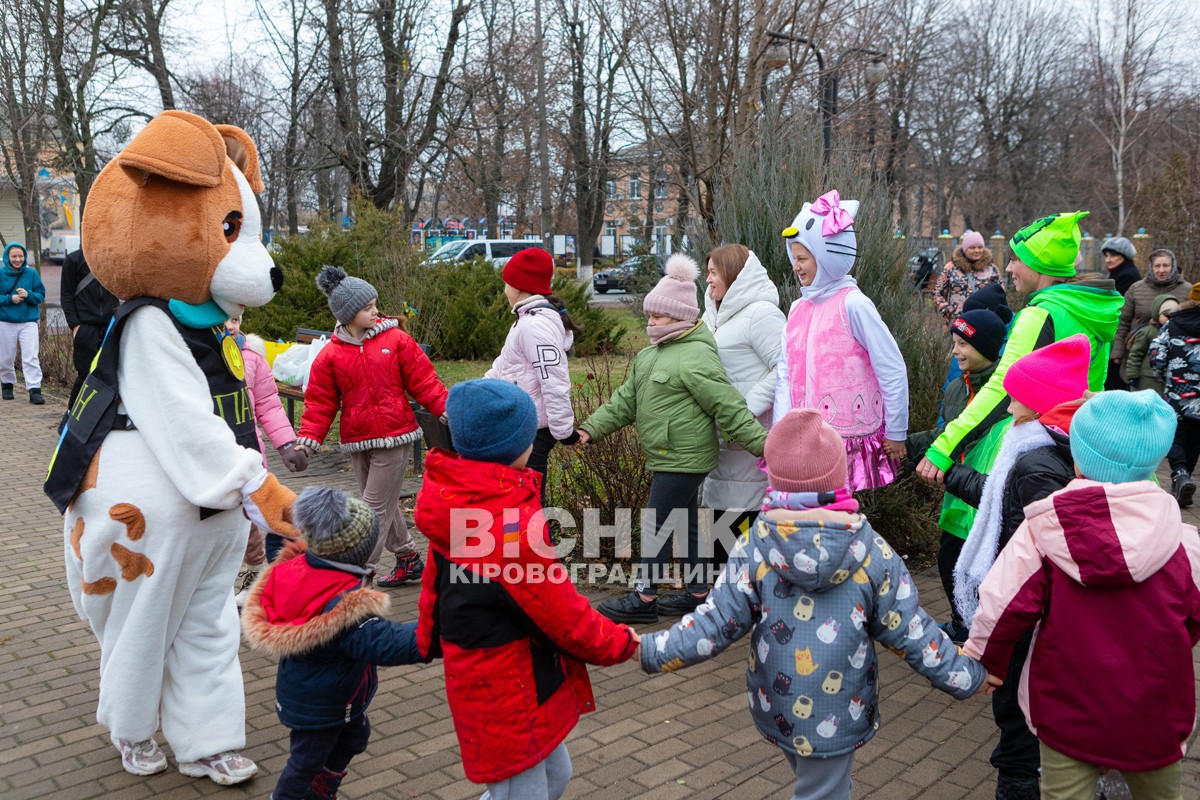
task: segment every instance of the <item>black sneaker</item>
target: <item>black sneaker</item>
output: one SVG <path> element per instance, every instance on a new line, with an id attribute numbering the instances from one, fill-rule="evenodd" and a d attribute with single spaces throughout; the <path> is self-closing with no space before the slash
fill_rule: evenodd
<path id="1" fill-rule="evenodd" d="M 14 391 L 14 384 L 6 383 L 0 385 L 0 397 L 5 400 L 12 400 L 15 398 Z"/>
<path id="2" fill-rule="evenodd" d="M 40 390 L 41 389 L 31 389 L 29 392 L 29 403 L 37 405 L 41 405 L 45 404 L 45 401 Z"/>
<path id="3" fill-rule="evenodd" d="M 1180 508 L 1191 507 L 1196 490 L 1196 486 L 1190 475 L 1182 471 L 1172 474 L 1172 493 L 1175 497 Z"/>
<path id="4" fill-rule="evenodd" d="M 664 616 L 682 616 L 692 612 L 707 601 L 708 595 L 697 597 L 688 591 L 678 595 L 670 595 L 657 599 L 657 611 Z"/>
<path id="5" fill-rule="evenodd" d="M 599 613 L 612 621 L 629 624 L 646 624 L 658 622 L 658 609 L 657 600 L 644 601 L 637 592 L 630 592 L 623 597 L 606 600 L 597 607 Z"/>
<path id="6" fill-rule="evenodd" d="M 419 579 L 423 572 L 424 565 L 419 554 L 415 552 L 405 556 L 398 556 L 396 568 L 389 574 L 376 580 L 378 587 L 387 588 L 399 586 L 406 582 Z"/>

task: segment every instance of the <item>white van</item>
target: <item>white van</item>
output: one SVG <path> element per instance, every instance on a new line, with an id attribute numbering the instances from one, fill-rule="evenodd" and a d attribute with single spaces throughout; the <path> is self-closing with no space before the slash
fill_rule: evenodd
<path id="1" fill-rule="evenodd" d="M 429 257 L 429 262 L 452 261 L 468 261 L 480 256 L 488 258 L 497 267 L 502 267 L 515 253 L 528 248 L 538 248 L 545 249 L 544 242 L 537 240 L 488 239 L 477 239 L 471 240 L 463 239 L 445 243 Z"/>
<path id="2" fill-rule="evenodd" d="M 48 258 L 52 263 L 61 264 L 64 260 L 66 255 L 80 248 L 80 236 L 63 232 L 51 231 L 49 239 Z"/>

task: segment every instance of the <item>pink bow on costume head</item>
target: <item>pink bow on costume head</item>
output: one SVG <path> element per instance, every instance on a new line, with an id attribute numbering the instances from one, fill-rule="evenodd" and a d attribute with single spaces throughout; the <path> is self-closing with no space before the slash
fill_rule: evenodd
<path id="1" fill-rule="evenodd" d="M 822 226 L 822 235 L 827 237 L 840 233 L 853 225 L 854 221 L 849 212 L 840 206 L 840 197 L 837 190 L 831 190 L 817 199 L 811 206 L 811 214 L 825 217 Z"/>

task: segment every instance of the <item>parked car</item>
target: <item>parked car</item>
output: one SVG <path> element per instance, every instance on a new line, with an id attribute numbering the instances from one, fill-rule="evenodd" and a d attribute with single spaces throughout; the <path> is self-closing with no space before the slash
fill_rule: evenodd
<path id="1" fill-rule="evenodd" d="M 596 293 L 604 294 L 611 290 L 617 289 L 627 292 L 631 290 L 638 275 L 649 275 L 652 267 L 660 277 L 666 273 L 661 259 L 654 255 L 632 256 L 613 267 L 596 272 L 593 276 L 593 288 Z"/>
<path id="2" fill-rule="evenodd" d="M 543 242 L 535 240 L 463 239 L 444 243 L 429 259 L 430 263 L 450 261 L 468 261 L 478 257 L 486 257 L 497 267 L 502 267 L 515 253 L 528 248 L 545 248 Z"/>

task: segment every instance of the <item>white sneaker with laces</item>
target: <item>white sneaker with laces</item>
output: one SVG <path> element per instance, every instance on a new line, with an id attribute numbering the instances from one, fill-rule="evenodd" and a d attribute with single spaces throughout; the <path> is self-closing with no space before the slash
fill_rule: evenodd
<path id="1" fill-rule="evenodd" d="M 190 777 L 207 777 L 221 785 L 233 785 L 247 780 L 257 774 L 258 769 L 254 762 L 239 753 L 228 751 L 191 762 L 179 763 L 179 772 Z"/>
<path id="2" fill-rule="evenodd" d="M 141 776 L 148 776 L 165 771 L 168 766 L 167 758 L 153 738 L 139 742 L 134 742 L 113 738 L 113 743 L 121 753 L 122 767 L 129 773 Z"/>
<path id="3" fill-rule="evenodd" d="M 235 603 L 238 608 L 243 608 L 248 598 L 251 587 L 264 568 L 264 564 L 252 565 L 243 564 L 235 582 L 234 588 L 235 594 Z"/>

